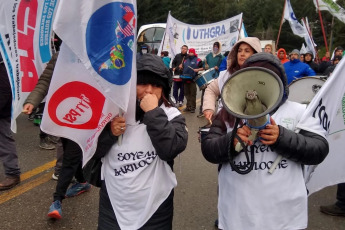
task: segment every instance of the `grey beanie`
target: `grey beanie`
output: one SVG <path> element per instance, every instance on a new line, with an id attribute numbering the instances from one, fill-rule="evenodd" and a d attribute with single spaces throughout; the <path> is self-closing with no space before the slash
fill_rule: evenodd
<path id="1" fill-rule="evenodd" d="M 300 55 L 300 53 L 298 49 L 294 49 L 293 51 L 292 49 L 292 53 L 291 51 L 290 55 L 293 54 L 298 54 L 299 57 Z"/>

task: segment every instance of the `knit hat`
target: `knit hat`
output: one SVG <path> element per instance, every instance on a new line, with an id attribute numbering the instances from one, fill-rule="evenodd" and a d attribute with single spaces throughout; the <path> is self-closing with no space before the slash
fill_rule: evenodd
<path id="1" fill-rule="evenodd" d="M 336 47 L 335 52 L 339 50 L 345 51 L 344 50 L 341 46 L 337 46 L 339 47 Z"/>
<path id="2" fill-rule="evenodd" d="M 291 51 L 290 55 L 293 54 L 298 54 L 296 55 L 300 56 L 300 53 L 298 49 L 294 49 L 293 51 L 292 49 L 292 53 Z"/>
<path id="3" fill-rule="evenodd" d="M 162 60 L 159 56 L 151 54 L 143 54 L 142 57 L 137 60 L 137 84 L 149 84 L 157 86 L 161 86 L 163 89 L 164 95 L 169 101 L 169 96 L 172 84 L 172 77 L 169 71 L 164 64 Z"/>

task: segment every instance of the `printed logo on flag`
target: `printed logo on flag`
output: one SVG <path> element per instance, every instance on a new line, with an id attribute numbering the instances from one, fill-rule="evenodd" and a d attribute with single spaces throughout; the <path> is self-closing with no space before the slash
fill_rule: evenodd
<path id="1" fill-rule="evenodd" d="M 53 122 L 61 126 L 79 129 L 93 129 L 97 128 L 100 119 L 102 115 L 102 112 L 105 101 L 105 97 L 102 93 L 92 86 L 88 84 L 81 82 L 76 81 L 67 83 L 59 88 L 51 97 L 48 106 L 48 111 L 49 115 Z"/>
<path id="2" fill-rule="evenodd" d="M 133 4 L 114 2 L 103 6 L 99 9 L 91 16 L 86 29 L 86 43 L 87 53 L 93 68 L 99 75 L 109 82 L 118 85 L 124 85 L 130 80 L 131 76 L 133 51 L 136 18 L 135 16 Z"/>

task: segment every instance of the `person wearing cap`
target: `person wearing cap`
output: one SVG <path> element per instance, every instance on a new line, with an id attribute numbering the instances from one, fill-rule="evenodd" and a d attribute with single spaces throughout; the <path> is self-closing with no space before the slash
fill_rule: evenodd
<path id="1" fill-rule="evenodd" d="M 336 47 L 334 51 L 333 56 L 343 56 L 344 49 L 340 46 L 339 46 L 337 47 Z"/>
<path id="2" fill-rule="evenodd" d="M 224 83 L 233 73 L 240 69 L 246 59 L 255 53 L 262 52 L 261 44 L 259 39 L 255 37 L 247 37 L 241 39 L 236 43 L 227 57 L 229 65 L 227 71 L 221 71 L 220 76 L 208 85 L 205 91 L 203 108 L 203 112 L 206 119 L 210 121 L 212 117 L 215 112 L 216 106 L 216 102 L 219 96 Z M 222 106 L 220 101 L 218 108 L 218 112 Z"/>
<path id="3" fill-rule="evenodd" d="M 337 56 L 343 56 L 343 51 L 344 51 L 342 47 L 340 46 L 339 46 L 335 48 L 332 54 L 332 56 L 330 59 L 329 51 L 326 52 L 327 59 L 322 59 L 322 61 L 319 65 L 319 72 L 326 76 L 330 75 L 329 74 L 329 71 L 326 72 L 327 68 L 332 66 L 333 65 L 333 61 L 336 55 Z M 330 70 L 332 70 L 333 71 L 331 67 Z"/>
<path id="4" fill-rule="evenodd" d="M 335 56 L 332 61 L 332 65 L 328 67 L 327 68 L 324 73 L 325 76 L 328 77 L 331 75 L 335 68 L 342 58 L 342 56 Z"/>
<path id="5" fill-rule="evenodd" d="M 173 107 L 168 100 L 172 82 L 172 77 L 169 71 L 165 66 L 159 56 L 151 54 L 145 54 L 137 62 L 137 89 L 136 122 L 128 124 L 126 118 L 117 116 L 107 125 L 100 135 L 95 155 L 104 155 L 102 162 L 102 177 L 100 193 L 98 226 L 98 230 L 119 229 L 172 229 L 174 188 L 177 184 L 175 175 L 173 171 L 174 158 L 186 149 L 188 134 L 185 119 L 177 108 Z M 122 142 L 118 143 L 119 136 L 122 136 Z"/>
<path id="6" fill-rule="evenodd" d="M 142 44 L 140 47 L 139 52 L 137 54 L 136 58 L 137 60 L 142 57 L 143 54 L 146 54 L 150 52 L 149 46 L 146 44 Z"/>
<path id="7" fill-rule="evenodd" d="M 287 76 L 288 83 L 289 85 L 292 81 L 302 77 L 309 76 L 315 76 L 316 74 L 315 72 L 310 66 L 306 64 L 301 62 L 299 58 L 300 52 L 296 49 L 294 49 L 290 54 L 290 61 L 285 63 L 284 64 L 285 71 Z"/>
<path id="8" fill-rule="evenodd" d="M 259 132 L 258 139 L 254 141 L 248 139 L 252 132 L 248 125 L 239 119 L 235 122 L 235 117 L 224 107 L 218 112 L 213 121 L 209 131 L 202 140 L 201 145 L 202 153 L 206 160 L 211 163 L 220 165 L 218 180 L 219 185 L 218 208 L 219 229 L 271 230 L 284 229 L 294 230 L 307 228 L 308 220 L 308 197 L 303 172 L 303 165 L 313 165 L 321 163 L 327 155 L 329 150 L 328 142 L 322 134 L 312 128 L 298 130 L 297 125 L 306 109 L 306 105 L 288 100 L 289 91 L 285 72 L 280 60 L 271 54 L 263 53 L 257 53 L 249 57 L 242 66 L 240 71 L 245 72 L 247 68 L 254 68 L 264 71 L 268 71 L 281 80 L 283 86 L 281 99 L 277 102 L 277 106 L 270 114 L 270 123 L 264 126 Z M 272 174 L 268 172 L 279 155 L 283 156 Z M 253 168 L 243 173 L 237 171 L 237 167 L 248 167 L 253 161 Z M 241 150 L 236 150 L 235 146 L 241 140 L 246 146 Z M 245 153 L 245 148 L 253 157 L 251 163 Z M 252 75 L 254 82 L 257 75 Z M 242 125 L 236 126 L 238 120 Z"/>
<path id="9" fill-rule="evenodd" d="M 184 60 L 183 67 L 183 72 L 181 76 L 184 82 L 184 94 L 187 100 L 186 107 L 183 112 L 188 112 L 195 113 L 196 105 L 196 99 L 197 89 L 196 84 L 194 81 L 199 71 L 203 70 L 203 64 L 200 58 L 199 59 L 194 48 L 190 48 L 189 51 L 188 56 L 189 57 Z"/>
<path id="10" fill-rule="evenodd" d="M 212 77 L 216 79 L 219 75 L 219 70 L 220 64 L 221 64 L 223 59 L 223 55 L 221 53 L 221 47 L 219 42 L 215 42 L 213 45 L 212 52 L 209 53 L 205 58 L 204 65 L 204 69 L 207 70 L 213 68 L 214 68 L 215 71 Z M 201 102 L 199 112 L 200 113 L 196 116 L 199 117 L 199 118 L 204 116 L 203 111 L 202 113 L 203 107 L 203 99 L 205 91 L 205 89 L 202 90 L 201 98 Z"/>
<path id="11" fill-rule="evenodd" d="M 304 54 L 304 63 L 308 64 L 310 67 L 311 68 L 313 69 L 315 73 L 318 73 L 319 71 L 319 65 L 312 60 L 314 59 L 313 52 L 309 50 Z"/>

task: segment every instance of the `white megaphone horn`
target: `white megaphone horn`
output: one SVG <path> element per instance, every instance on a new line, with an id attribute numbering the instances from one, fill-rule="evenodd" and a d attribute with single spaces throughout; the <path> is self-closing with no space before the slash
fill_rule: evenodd
<path id="1" fill-rule="evenodd" d="M 264 129 L 266 125 L 270 123 L 270 118 L 269 113 L 273 112 L 280 104 L 282 100 L 284 92 L 284 86 L 279 76 L 271 70 L 260 67 L 248 67 L 238 71 L 225 82 L 221 92 L 221 97 L 222 103 L 226 110 L 236 118 L 245 119 L 247 124 L 251 129 L 252 135 L 248 138 L 254 142 L 257 138 L 257 134 L 260 129 Z M 238 152 L 242 149 L 240 142 L 234 149 Z"/>

